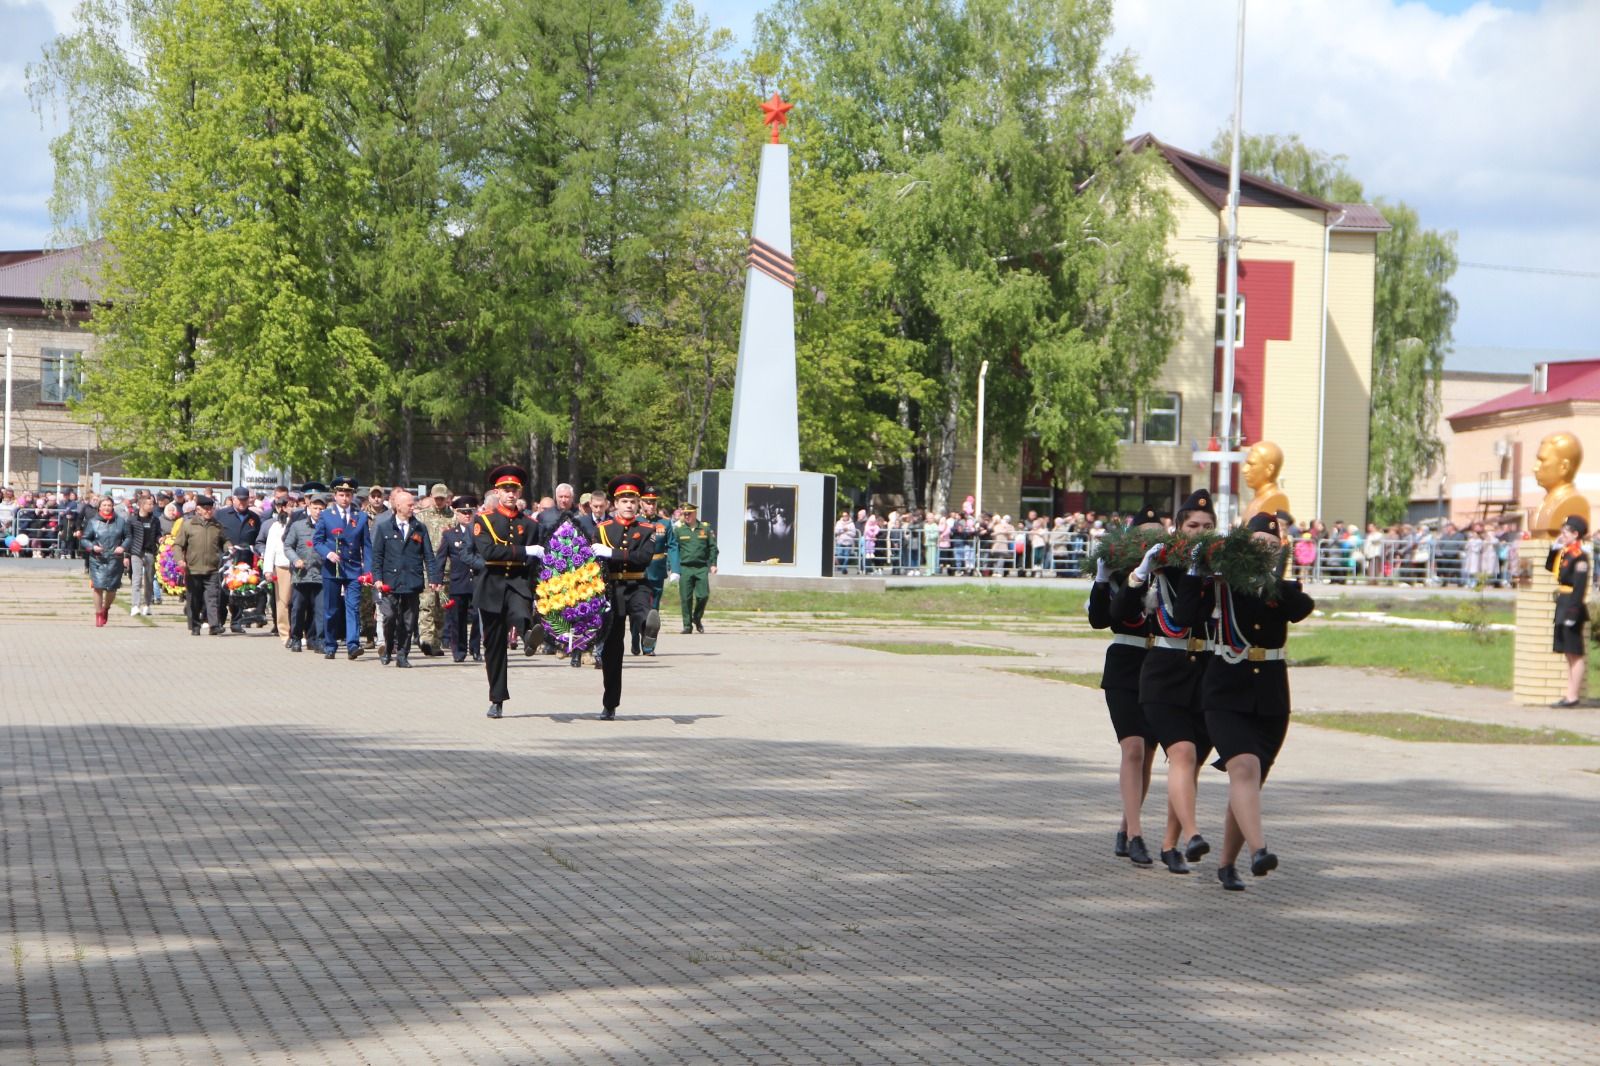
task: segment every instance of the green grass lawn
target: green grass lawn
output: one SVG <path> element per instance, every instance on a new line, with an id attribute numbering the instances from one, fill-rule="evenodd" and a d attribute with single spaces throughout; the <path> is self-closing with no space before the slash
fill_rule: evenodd
<path id="1" fill-rule="evenodd" d="M 1464 632 L 1418 630 L 1376 627 L 1328 627 L 1291 634 L 1288 646 L 1290 663 L 1299 666 L 1339 666 L 1386 670 L 1404 676 L 1444 681 L 1457 684 L 1510 689 L 1512 682 L 1512 634 L 1492 633 L 1480 637 Z"/>
<path id="2" fill-rule="evenodd" d="M 1035 656 L 1032 652 L 991 646 L 930 642 L 857 641 L 847 642 L 845 646 L 902 655 L 988 656 Z"/>
<path id="3" fill-rule="evenodd" d="M 717 588 L 715 577 L 709 609 L 719 613 L 809 613 L 835 617 L 885 619 L 915 621 L 938 616 L 968 619 L 997 616 L 1040 618 L 1070 616 L 1075 620 L 1084 618 L 1086 593 L 1081 589 L 965 584 L 890 588 L 882 592 L 848 591 L 781 591 Z M 661 609 L 670 616 L 678 610 L 676 585 L 669 585 Z"/>
<path id="4" fill-rule="evenodd" d="M 1412 713 L 1313 713 L 1296 715 L 1296 722 L 1337 730 L 1379 736 L 1401 741 L 1489 744 L 1588 746 L 1600 744 L 1600 740 L 1564 730 L 1534 729 L 1451 719 Z"/>
<path id="5" fill-rule="evenodd" d="M 1090 688 L 1098 689 L 1100 685 L 1101 672 L 1080 672 L 1056 669 L 1037 669 L 1013 667 L 1001 667 L 1003 671 L 1017 675 L 1070 684 Z"/>

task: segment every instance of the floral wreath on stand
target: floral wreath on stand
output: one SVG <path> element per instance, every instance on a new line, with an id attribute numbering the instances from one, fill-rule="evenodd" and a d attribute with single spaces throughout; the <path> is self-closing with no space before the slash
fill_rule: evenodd
<path id="1" fill-rule="evenodd" d="M 600 633 L 609 607 L 602 570 L 588 542 L 569 519 L 561 524 L 547 546 L 535 588 L 535 605 L 546 633 L 568 655 L 590 650 Z"/>

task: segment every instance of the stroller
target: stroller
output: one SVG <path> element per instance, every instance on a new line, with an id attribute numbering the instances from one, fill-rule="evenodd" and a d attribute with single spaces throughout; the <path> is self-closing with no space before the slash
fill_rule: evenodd
<path id="1" fill-rule="evenodd" d="M 230 567 L 225 581 L 230 607 L 238 609 L 237 621 L 241 626 L 262 627 L 268 625 L 268 595 L 267 586 L 260 574 L 252 565 L 245 563 L 236 563 Z"/>

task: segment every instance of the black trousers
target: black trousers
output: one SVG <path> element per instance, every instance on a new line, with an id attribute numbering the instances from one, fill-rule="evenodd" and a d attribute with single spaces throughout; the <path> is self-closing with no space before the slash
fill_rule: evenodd
<path id="1" fill-rule="evenodd" d="M 202 621 L 208 622 L 214 632 L 222 626 L 222 609 L 221 600 L 222 578 L 220 573 L 214 572 L 207 574 L 188 574 L 186 578 L 186 611 L 190 628 L 198 629 Z"/>
<path id="2" fill-rule="evenodd" d="M 511 600 L 508 610 L 495 611 L 479 610 L 488 685 L 490 702 L 500 703 L 509 699 L 507 680 L 507 637 L 509 629 L 514 627 L 520 632 L 526 632 L 530 621 L 531 607 Z"/>
<path id="3" fill-rule="evenodd" d="M 407 659 L 417 630 L 420 596 L 419 592 L 391 592 L 384 595 L 388 609 L 386 616 L 384 635 L 384 650 L 395 654 L 401 659 Z"/>
<path id="4" fill-rule="evenodd" d="M 460 661 L 468 651 L 475 656 L 480 653 L 480 626 L 479 617 L 472 604 L 472 593 L 453 593 L 453 604 L 448 611 L 446 619 L 446 639 L 456 660 Z"/>
<path id="5" fill-rule="evenodd" d="M 603 708 L 613 710 L 620 706 L 622 685 L 621 678 L 625 644 L 631 624 L 642 625 L 645 616 L 651 608 L 651 590 L 645 581 L 618 581 L 611 590 L 611 610 L 601 652 L 603 676 Z"/>
<path id="6" fill-rule="evenodd" d="M 321 588 L 320 584 L 292 584 L 289 613 L 290 621 L 289 640 L 310 641 L 316 636 L 316 619 L 320 614 Z"/>

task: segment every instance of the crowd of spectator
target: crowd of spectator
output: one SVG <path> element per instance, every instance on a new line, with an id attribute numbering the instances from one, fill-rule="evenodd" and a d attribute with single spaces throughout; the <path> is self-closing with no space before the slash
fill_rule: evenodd
<path id="1" fill-rule="evenodd" d="M 869 508 L 840 512 L 832 530 L 836 573 L 877 573 L 916 576 L 1081 576 L 1096 542 L 1107 530 L 1127 523 L 1127 516 L 1086 511 L 1050 517 L 1031 510 L 1022 518 L 973 510 L 970 496 L 965 506 L 942 515 L 918 509 L 879 511 Z M 1505 586 L 1515 566 L 1520 532 L 1514 519 L 1466 523 L 1366 525 L 1316 520 L 1288 527 L 1292 570 L 1298 579 L 1339 583 L 1379 583 L 1427 586 Z"/>

